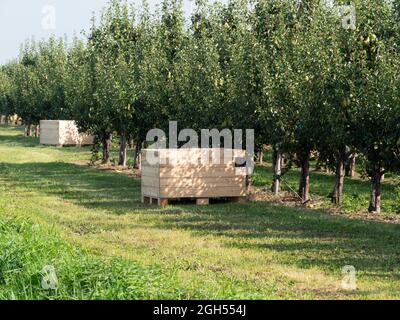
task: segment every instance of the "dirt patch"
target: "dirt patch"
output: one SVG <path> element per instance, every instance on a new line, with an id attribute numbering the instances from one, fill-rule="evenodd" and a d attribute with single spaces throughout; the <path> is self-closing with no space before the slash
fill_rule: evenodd
<path id="1" fill-rule="evenodd" d="M 371 221 L 384 223 L 395 224 L 400 224 L 400 215 L 396 214 L 379 213 L 379 214 L 375 213 L 371 213 L 366 210 L 364 210 L 349 212 L 342 211 L 338 209 L 332 208 L 330 208 L 326 210 L 326 212 L 331 215 L 342 216 L 351 219 Z"/>
<path id="2" fill-rule="evenodd" d="M 303 204 L 299 196 L 292 192 L 287 191 L 283 191 L 278 194 L 280 195 L 275 195 L 269 188 L 263 187 L 257 187 L 251 186 L 249 189 L 249 200 L 255 202 L 267 202 L 274 203 L 291 207 L 298 207 L 314 209 L 321 208 L 323 204 L 323 198 L 315 196 L 306 204 Z"/>
<path id="3" fill-rule="evenodd" d="M 286 191 L 282 191 L 279 195 L 275 195 L 270 189 L 266 188 L 251 186 L 249 190 L 249 200 L 255 202 L 265 202 L 272 203 L 289 207 L 294 207 L 315 210 L 321 210 L 330 215 L 346 217 L 350 219 L 363 220 L 385 223 L 396 224 L 400 224 L 400 215 L 383 213 L 378 214 L 370 213 L 366 210 L 353 211 L 351 212 L 341 210 L 330 206 L 329 201 L 325 198 L 312 195 L 313 199 L 305 205 L 303 205 L 301 200 L 293 193 Z"/>
<path id="4" fill-rule="evenodd" d="M 80 166 L 85 166 L 100 170 L 107 171 L 115 172 L 116 173 L 121 174 L 138 179 L 140 179 L 141 175 L 140 170 L 136 168 L 130 167 L 124 167 L 112 164 L 102 164 L 101 162 L 97 162 L 93 163 L 89 161 L 77 161 L 73 163 Z"/>

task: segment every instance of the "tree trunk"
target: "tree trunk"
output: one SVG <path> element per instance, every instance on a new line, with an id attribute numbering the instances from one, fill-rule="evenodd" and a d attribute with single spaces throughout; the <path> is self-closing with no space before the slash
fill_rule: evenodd
<path id="1" fill-rule="evenodd" d="M 111 134 L 105 134 L 102 138 L 102 151 L 103 155 L 102 156 L 102 163 L 104 164 L 108 164 L 110 161 L 110 157 L 111 139 Z"/>
<path id="2" fill-rule="evenodd" d="M 125 130 L 122 130 L 120 136 L 120 141 L 119 160 L 119 166 L 121 166 L 126 167 L 127 157 L 127 143 L 126 134 Z"/>
<path id="3" fill-rule="evenodd" d="M 37 125 L 35 127 L 35 136 L 37 139 L 40 135 L 40 127 L 41 126 Z"/>
<path id="4" fill-rule="evenodd" d="M 371 178 L 371 187 L 370 202 L 368 211 L 371 212 L 380 213 L 381 211 L 381 180 L 383 173 L 380 167 L 375 172 Z"/>
<path id="5" fill-rule="evenodd" d="M 356 155 L 352 155 L 349 159 L 346 165 L 346 177 L 351 177 L 352 179 L 355 175 L 356 163 Z"/>
<path id="6" fill-rule="evenodd" d="M 273 166 L 274 174 L 272 190 L 275 195 L 278 195 L 281 189 L 281 185 L 282 165 L 282 156 L 281 152 L 275 149 L 274 148 L 273 155 Z"/>
<path id="7" fill-rule="evenodd" d="M 32 135 L 32 126 L 33 125 L 29 124 L 25 127 L 25 134 L 27 137 L 31 137 Z"/>
<path id="8" fill-rule="evenodd" d="M 336 180 L 334 189 L 331 195 L 332 201 L 332 203 L 338 206 L 340 206 L 342 201 L 343 188 L 344 184 L 345 168 L 344 154 L 342 153 L 337 156 L 336 163 Z"/>
<path id="9" fill-rule="evenodd" d="M 309 201 L 310 200 L 309 183 L 310 163 L 309 165 L 310 157 L 310 152 L 308 152 L 300 157 L 301 174 L 299 186 L 299 194 L 302 199 L 303 203 L 305 203 Z"/>
<path id="10" fill-rule="evenodd" d="M 139 169 L 140 169 L 141 163 L 141 156 L 140 158 L 141 152 L 141 143 L 137 143 L 135 149 L 134 166 L 134 168 Z"/>
<path id="11" fill-rule="evenodd" d="M 263 149 L 261 149 L 258 153 L 258 157 L 257 155 L 259 165 L 263 165 L 264 153 Z"/>

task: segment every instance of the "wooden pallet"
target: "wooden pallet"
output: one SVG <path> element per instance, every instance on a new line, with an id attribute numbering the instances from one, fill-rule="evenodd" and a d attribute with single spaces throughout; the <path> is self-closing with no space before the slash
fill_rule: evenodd
<path id="1" fill-rule="evenodd" d="M 149 204 L 157 205 L 161 206 L 165 206 L 169 205 L 170 201 L 180 200 L 177 198 L 158 198 L 147 196 L 142 196 L 142 203 Z M 197 205 L 202 206 L 206 206 L 210 204 L 210 198 L 190 198 L 194 200 L 195 200 Z M 225 198 L 225 197 L 222 199 L 226 199 L 230 202 L 240 203 L 244 203 L 248 200 L 247 199 L 246 197 L 229 197 Z"/>

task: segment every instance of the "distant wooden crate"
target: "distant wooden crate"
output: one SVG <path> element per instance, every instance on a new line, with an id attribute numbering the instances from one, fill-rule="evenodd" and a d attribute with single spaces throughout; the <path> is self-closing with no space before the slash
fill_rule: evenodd
<path id="1" fill-rule="evenodd" d="M 40 143 L 44 145 L 53 145 L 57 146 L 70 145 L 91 145 L 94 141 L 94 137 L 90 135 L 84 134 L 79 133 L 77 125 L 74 121 L 56 120 L 41 120 L 40 123 Z"/>
<path id="2" fill-rule="evenodd" d="M 4 123 L 13 124 L 20 124 L 19 121 L 19 117 L 16 115 L 11 115 L 7 116 L 3 115 L 0 115 L 0 124 L 6 124 Z"/>
<path id="3" fill-rule="evenodd" d="M 222 149 L 167 149 L 149 150 L 143 150 L 142 157 L 142 201 L 146 203 L 157 203 L 160 205 L 166 205 L 170 199 L 192 198 L 197 200 L 197 204 L 202 205 L 208 204 L 210 198 L 229 198 L 233 200 L 242 202 L 246 199 L 247 191 L 246 167 L 239 163 L 239 159 L 246 159 L 246 151 L 242 150 Z"/>

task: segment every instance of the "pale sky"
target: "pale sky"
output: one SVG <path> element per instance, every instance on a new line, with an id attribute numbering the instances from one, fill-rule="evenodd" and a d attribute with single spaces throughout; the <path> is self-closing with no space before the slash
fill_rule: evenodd
<path id="1" fill-rule="evenodd" d="M 100 12 L 103 7 L 107 4 L 108 0 L 0 0 L 0 65 L 17 56 L 21 45 L 26 39 L 30 39 L 33 35 L 37 39 L 47 38 L 53 34 L 60 36 L 66 35 L 71 38 L 75 31 L 78 35 L 82 29 L 88 30 L 90 27 L 90 21 L 93 12 Z M 185 6 L 185 11 L 187 15 L 194 9 L 194 0 L 184 0 Z M 148 0 L 153 11 L 160 1 L 155 0 Z M 134 3 L 140 4 L 141 0 L 129 0 Z"/>

